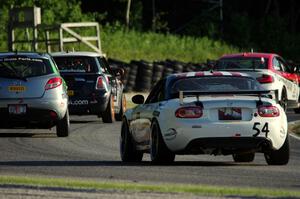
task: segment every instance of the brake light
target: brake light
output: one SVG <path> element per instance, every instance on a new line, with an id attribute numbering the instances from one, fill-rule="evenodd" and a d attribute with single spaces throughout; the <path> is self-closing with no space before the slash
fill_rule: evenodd
<path id="1" fill-rule="evenodd" d="M 257 78 L 258 81 L 263 84 L 266 83 L 270 83 L 274 82 L 274 80 L 273 76 L 264 74 L 262 76 Z"/>
<path id="2" fill-rule="evenodd" d="M 50 116 L 52 120 L 56 120 L 57 118 L 57 113 L 53 111 L 50 111 Z"/>
<path id="3" fill-rule="evenodd" d="M 57 77 L 49 79 L 45 86 L 45 90 L 49 90 L 57 87 L 61 85 L 62 83 L 62 79 L 60 77 Z"/>
<path id="4" fill-rule="evenodd" d="M 280 114 L 279 109 L 275 106 L 260 106 L 258 109 L 258 114 L 262 117 L 278 117 Z"/>
<path id="5" fill-rule="evenodd" d="M 102 89 L 107 89 L 106 83 L 104 79 L 105 78 L 101 76 L 97 78 L 96 87 L 97 90 Z"/>
<path id="6" fill-rule="evenodd" d="M 203 113 L 202 109 L 201 107 L 193 106 L 191 107 L 182 107 L 176 110 L 175 115 L 178 118 L 198 118 L 202 117 Z"/>

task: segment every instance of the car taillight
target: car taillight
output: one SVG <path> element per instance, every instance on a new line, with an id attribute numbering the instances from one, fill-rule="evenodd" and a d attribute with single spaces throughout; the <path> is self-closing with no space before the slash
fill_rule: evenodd
<path id="1" fill-rule="evenodd" d="M 260 106 L 258 109 L 258 114 L 262 117 L 278 117 L 280 114 L 279 109 L 277 107 L 273 106 Z"/>
<path id="2" fill-rule="evenodd" d="M 262 76 L 257 78 L 258 81 L 263 84 L 264 83 L 270 83 L 274 82 L 274 78 L 270 75 L 263 74 Z"/>
<path id="3" fill-rule="evenodd" d="M 107 88 L 105 79 L 103 79 L 105 78 L 101 76 L 99 77 L 98 78 L 96 83 L 96 87 L 97 91 L 99 89 L 106 89 Z"/>
<path id="4" fill-rule="evenodd" d="M 45 86 L 45 90 L 47 90 L 55 88 L 61 85 L 62 83 L 62 79 L 60 77 L 57 77 L 49 79 Z"/>
<path id="5" fill-rule="evenodd" d="M 57 113 L 53 111 L 50 111 L 50 116 L 52 120 L 56 120 L 57 118 Z"/>
<path id="6" fill-rule="evenodd" d="M 193 107 L 182 107 L 176 110 L 175 115 L 178 118 L 198 118 L 202 117 L 203 114 L 202 109 L 201 107 L 191 106 Z"/>

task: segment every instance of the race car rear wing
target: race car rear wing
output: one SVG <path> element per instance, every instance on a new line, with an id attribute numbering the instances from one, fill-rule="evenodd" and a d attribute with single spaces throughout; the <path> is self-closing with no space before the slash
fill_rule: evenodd
<path id="1" fill-rule="evenodd" d="M 241 90 L 237 91 L 179 91 L 179 101 L 182 106 L 184 97 L 189 96 L 196 96 L 198 102 L 200 96 L 209 95 L 228 95 L 232 94 L 237 95 L 256 96 L 259 98 L 259 102 L 261 102 L 261 97 L 263 96 L 273 98 L 273 95 L 266 95 L 269 94 L 273 91 L 271 90 Z M 276 102 L 278 103 L 278 98 L 275 93 Z"/>

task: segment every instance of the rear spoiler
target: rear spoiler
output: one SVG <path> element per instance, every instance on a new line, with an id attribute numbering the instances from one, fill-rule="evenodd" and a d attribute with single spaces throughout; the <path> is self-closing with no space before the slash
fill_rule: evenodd
<path id="1" fill-rule="evenodd" d="M 179 91 L 179 101 L 181 105 L 183 104 L 183 100 L 185 96 L 195 96 L 197 97 L 197 101 L 199 101 L 199 97 L 201 96 L 208 95 L 225 95 L 232 94 L 241 95 L 258 96 L 259 98 L 260 103 L 262 95 L 264 95 L 268 94 L 274 90 L 240 90 L 238 91 Z M 276 96 L 275 96 L 276 98 L 278 97 Z M 277 102 L 277 99 L 276 100 Z"/>

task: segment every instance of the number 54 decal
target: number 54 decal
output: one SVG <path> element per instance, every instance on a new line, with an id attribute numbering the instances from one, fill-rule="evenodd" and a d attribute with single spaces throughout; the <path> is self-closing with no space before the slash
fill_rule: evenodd
<path id="1" fill-rule="evenodd" d="M 269 126 L 267 122 L 266 123 L 262 125 L 261 123 L 257 122 L 255 122 L 252 129 L 257 132 L 253 135 L 253 137 L 257 137 L 262 131 L 263 134 L 264 132 L 266 137 L 267 137 L 269 132 Z"/>

